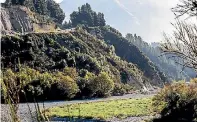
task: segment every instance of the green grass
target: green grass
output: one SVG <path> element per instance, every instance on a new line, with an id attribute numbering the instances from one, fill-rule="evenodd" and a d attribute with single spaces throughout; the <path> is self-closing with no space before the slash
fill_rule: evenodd
<path id="1" fill-rule="evenodd" d="M 103 120 L 109 119 L 115 117 L 120 118 L 124 118 L 134 116 L 144 116 L 152 114 L 151 107 L 152 100 L 148 98 L 143 98 L 145 99 L 133 99 L 117 100 L 113 100 L 101 102 L 93 102 L 77 104 L 67 105 L 60 107 L 55 107 L 51 108 L 46 111 L 46 115 L 50 117 L 79 117 L 86 118 L 105 119 Z"/>

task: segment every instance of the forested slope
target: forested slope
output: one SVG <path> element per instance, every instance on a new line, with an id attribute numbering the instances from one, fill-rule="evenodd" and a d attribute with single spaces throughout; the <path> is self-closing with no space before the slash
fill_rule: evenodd
<path id="1" fill-rule="evenodd" d="M 141 37 L 136 35 L 137 34 L 131 35 L 133 34 L 127 34 L 126 37 L 129 41 L 140 49 L 143 53 L 149 57 L 152 62 L 154 62 L 159 69 L 160 70 L 166 74 L 170 81 L 171 80 L 180 80 L 185 79 L 189 81 L 189 79 L 195 77 L 196 74 L 195 71 L 189 68 L 183 68 L 183 66 L 177 64 L 170 56 L 162 55 L 160 48 L 159 49 L 160 45 L 159 43 L 154 43 L 153 46 L 144 41 L 143 40 Z"/>
<path id="2" fill-rule="evenodd" d="M 55 17 L 51 13 L 59 11 L 60 8 L 56 5 L 50 4 L 50 5 L 58 7 L 53 9 L 44 3 L 52 2 L 49 0 L 44 2 L 42 1 L 11 1 L 7 0 L 4 6 L 6 10 L 12 13 L 14 8 L 18 8 L 20 10 L 24 10 L 25 16 L 20 16 L 21 23 L 27 19 L 27 24 L 33 22 L 25 17 L 39 18 L 38 19 L 44 18 L 40 21 L 34 21 L 34 24 L 41 24 L 41 26 L 53 23 L 54 27 L 50 30 L 46 30 L 42 27 L 42 31 L 32 31 L 32 30 L 13 33 L 10 35 L 6 34 L 1 37 L 1 45 L 2 43 L 1 56 L 2 61 L 1 63 L 3 74 L 4 75 L 3 80 L 4 86 L 8 87 L 10 93 L 6 93 L 2 94 L 2 100 L 6 100 L 6 94 L 13 96 L 17 100 L 20 95 L 20 101 L 25 101 L 25 97 L 32 102 L 35 97 L 41 100 L 45 99 L 49 100 L 54 99 L 65 99 L 89 97 L 104 97 L 110 95 L 120 95 L 138 89 L 148 90 L 157 87 L 162 87 L 165 82 L 167 81 L 164 75 L 157 68 L 136 46 L 132 44 L 115 29 L 107 25 L 106 25 L 103 13 L 94 12 L 89 4 L 85 4 L 76 11 L 71 14 L 71 21 L 62 25 L 61 24 L 61 12 Z M 25 28 L 22 23 L 19 28 Z M 47 23 L 41 23 L 48 19 Z M 14 21 L 10 21 L 11 25 L 15 22 Z M 9 20 L 12 18 L 9 17 L 5 19 Z M 14 14 L 18 16 L 19 12 Z M 42 2 L 38 6 L 38 2 Z M 6 24 L 0 23 L 4 26 Z M 56 26 L 60 27 L 58 30 Z M 16 32 L 16 30 L 10 30 Z"/>

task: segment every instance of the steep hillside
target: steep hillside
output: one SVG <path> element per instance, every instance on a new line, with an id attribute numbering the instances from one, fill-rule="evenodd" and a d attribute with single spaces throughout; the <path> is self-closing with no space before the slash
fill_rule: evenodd
<path id="1" fill-rule="evenodd" d="M 63 21 L 65 17 L 65 15 L 63 11 L 60 7 L 55 1 L 51 0 L 6 0 L 5 2 L 6 6 L 11 7 L 9 6 L 17 5 L 24 6 L 28 8 L 33 12 L 38 13 L 38 14 L 47 16 L 54 20 L 55 22 L 61 24 Z"/>
<path id="2" fill-rule="evenodd" d="M 93 35 L 100 39 L 104 39 L 104 40 L 107 44 L 112 45 L 115 47 L 116 51 L 115 51 L 118 56 L 127 61 L 135 64 L 141 69 L 146 77 L 149 78 L 151 83 L 157 85 L 155 84 L 159 84 L 162 86 L 163 82 L 167 82 L 165 77 L 163 73 L 159 71 L 157 67 L 135 46 L 122 36 L 122 34 L 117 30 L 109 26 L 105 26 L 105 21 L 104 14 L 100 13 L 97 14 L 96 12 L 92 10 L 91 6 L 89 4 L 85 4 L 78 8 L 78 11 L 74 11 L 70 16 L 71 19 L 69 23 L 65 23 L 65 27 L 74 27 L 78 26 L 83 28 Z"/>
<path id="3" fill-rule="evenodd" d="M 163 74 L 150 61 L 139 49 L 122 36 L 118 31 L 105 24 L 104 14 L 99 12 L 98 13 L 91 10 L 91 6 L 87 3 L 71 14 L 71 21 L 62 25 L 55 19 L 62 18 L 61 13 L 57 12 L 60 10 L 58 6 L 49 7 L 54 1 L 48 0 L 44 2 L 39 0 L 39 1 L 6 0 L 6 4 L 2 4 L 1 18 L 2 34 L 1 41 L 2 47 L 1 52 L 3 79 L 4 86 L 7 86 L 10 91 L 1 95 L 4 103 L 8 96 L 16 96 L 17 101 L 19 97 L 22 102 L 27 100 L 32 101 L 35 97 L 39 100 L 68 99 L 90 97 L 104 97 L 110 95 L 119 95 L 130 92 L 137 89 L 149 90 L 154 88 L 154 86 L 161 88 L 166 80 Z M 11 91 L 16 88 L 19 91 Z M 62 31 L 59 27 L 66 29 Z M 41 6 L 37 4 L 41 1 Z M 54 14 L 57 15 L 54 19 Z M 38 6 L 39 10 L 36 9 Z"/>
<path id="4" fill-rule="evenodd" d="M 149 81 L 153 84 L 158 84 L 162 85 L 162 83 L 167 82 L 167 80 L 163 73 L 159 71 L 157 67 L 149 60 L 149 58 L 144 55 L 136 46 L 131 43 L 125 38 L 124 38 L 120 32 L 113 28 L 109 26 L 103 26 L 105 27 L 100 27 L 88 28 L 87 30 L 92 34 L 97 36 L 98 38 L 103 39 L 104 39 L 104 41 L 110 45 L 112 45 L 115 47 L 116 51 L 115 51 L 117 55 L 121 57 L 123 59 L 129 62 L 131 62 L 137 65 L 138 68 L 143 71 L 144 75 L 150 79 L 152 79 Z"/>
<path id="5" fill-rule="evenodd" d="M 146 42 L 139 36 L 135 35 L 137 34 L 131 35 L 133 34 L 127 34 L 126 37 L 130 42 L 136 46 L 145 54 L 149 57 L 151 61 L 155 63 L 155 64 L 159 69 L 159 70 L 163 72 L 167 75 L 169 80 L 178 80 L 187 79 L 185 80 L 189 81 L 191 77 L 192 78 L 196 76 L 196 75 L 195 71 L 189 68 L 184 68 L 183 70 L 183 67 L 175 63 L 175 61 L 171 58 L 165 55 L 162 55 L 161 50 L 159 48 L 160 44 L 158 43 L 153 43 L 150 45 Z"/>
<path id="6" fill-rule="evenodd" d="M 2 36 L 2 65 L 4 68 L 9 67 L 14 67 L 17 63 L 19 57 L 20 63 L 25 64 L 33 68 L 37 69 L 41 71 L 53 71 L 57 69 L 60 70 L 66 67 L 75 67 L 79 70 L 85 69 L 95 74 L 97 74 L 102 71 L 108 72 L 111 76 L 114 81 L 119 83 L 121 82 L 130 84 L 137 88 L 143 87 L 143 84 L 148 84 L 148 81 L 143 77 L 142 73 L 136 66 L 132 64 L 122 60 L 116 55 L 112 46 L 109 47 L 104 41 L 96 39 L 96 38 L 82 31 L 76 31 L 78 32 L 66 33 L 41 33 L 37 34 L 35 33 L 29 34 L 22 36 Z M 157 84 L 151 84 L 154 85 L 159 85 Z"/>
<path id="7" fill-rule="evenodd" d="M 3 5 L 1 8 L 1 24 L 0 22 L 1 28 L 1 34 L 8 34 L 19 33 L 32 32 L 47 31 L 51 31 L 55 30 L 56 26 L 56 25 L 49 17 L 42 15 L 36 13 L 31 11 L 27 8 L 23 6 L 11 6 L 9 7 L 4 4 L 1 5 Z"/>

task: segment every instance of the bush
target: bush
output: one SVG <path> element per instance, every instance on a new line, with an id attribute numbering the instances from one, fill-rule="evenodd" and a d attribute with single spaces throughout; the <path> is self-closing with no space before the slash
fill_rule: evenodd
<path id="1" fill-rule="evenodd" d="M 123 95 L 127 92 L 126 91 L 122 86 L 121 84 L 117 84 L 117 82 L 114 86 L 114 88 L 112 94 L 117 96 L 122 95 Z"/>
<path id="2" fill-rule="evenodd" d="M 197 83 L 197 78 L 194 78 L 190 80 L 190 83 Z"/>
<path id="3" fill-rule="evenodd" d="M 84 78 L 79 78 L 77 84 L 80 90 L 76 96 L 76 98 L 81 98 L 79 99 L 83 98 L 82 99 L 86 98 L 90 98 L 92 95 L 91 88 L 90 90 L 89 84 L 89 80 L 88 80 Z"/>
<path id="4" fill-rule="evenodd" d="M 69 99 L 75 97 L 75 96 L 78 91 L 78 87 L 76 82 L 73 78 L 77 79 L 78 75 L 75 68 L 68 68 L 61 72 L 52 73 L 48 72 L 40 73 L 39 71 L 32 69 L 31 68 L 22 66 L 17 72 L 13 72 L 13 70 L 9 69 L 5 69 L 3 73 L 3 82 L 1 82 L 2 92 L 1 96 L 2 100 L 1 102 L 6 102 L 8 94 L 10 97 L 11 95 L 13 100 L 23 102 L 27 102 L 27 101 L 31 102 L 35 100 L 40 101 L 40 100 L 44 100 L 57 99 L 55 100 L 62 99 Z"/>
<path id="5" fill-rule="evenodd" d="M 127 94 L 131 92 L 133 89 L 133 87 L 127 84 L 122 84 L 116 83 L 115 85 L 112 93 L 114 94 L 112 95 L 119 95 L 117 96 Z"/>
<path id="6" fill-rule="evenodd" d="M 57 73 L 55 77 L 57 79 L 55 79 L 56 81 L 53 85 L 52 83 L 50 94 L 52 96 L 49 96 L 53 99 L 70 99 L 74 97 L 76 97 L 74 96 L 78 93 L 79 89 L 77 85 L 76 81 L 75 81 L 69 76 L 65 76 L 61 73 L 59 73 L 61 72 Z"/>
<path id="7" fill-rule="evenodd" d="M 195 84 L 178 83 L 174 83 L 174 84 L 167 86 L 165 86 L 163 90 L 157 95 L 153 98 L 153 103 L 154 109 L 155 111 L 160 113 L 161 114 L 161 118 L 159 119 L 155 119 L 154 122 L 165 122 L 169 121 L 176 122 L 193 122 L 197 116 L 197 85 Z"/>
<path id="8" fill-rule="evenodd" d="M 114 83 L 108 75 L 107 73 L 103 72 L 101 73 L 97 76 L 97 77 L 90 81 L 90 85 L 89 86 L 93 94 L 94 95 L 100 97 L 105 97 L 109 95 L 110 95 L 110 94 L 114 87 Z"/>
<path id="9" fill-rule="evenodd" d="M 24 86 L 34 80 L 37 80 L 40 75 L 41 75 L 40 72 L 34 69 L 28 68 L 30 67 L 23 66 L 21 68 L 20 66 L 19 72 L 16 73 L 16 74 L 22 85 L 24 85 Z"/>
<path id="10" fill-rule="evenodd" d="M 73 79 L 76 80 L 78 78 L 78 74 L 76 70 L 76 68 L 69 67 L 65 67 L 67 68 L 64 68 L 63 73 L 65 76 L 69 76 Z"/>
<path id="11" fill-rule="evenodd" d="M 95 74 L 92 73 L 87 70 L 84 69 L 80 70 L 80 74 L 79 72 L 80 78 L 78 80 L 77 84 L 78 84 L 80 91 L 77 96 L 77 98 L 89 98 L 93 96 L 93 91 L 92 91 L 90 86 L 91 80 L 92 82 L 95 78 L 96 77 Z"/>
<path id="12" fill-rule="evenodd" d="M 26 96 L 22 96 L 25 97 L 26 97 L 28 101 L 33 101 L 34 99 L 39 100 L 45 100 L 49 98 L 47 97 L 51 95 L 49 94 L 51 86 L 54 82 L 54 76 L 50 73 L 46 72 L 44 73 L 39 75 L 37 78 L 33 79 L 32 80 L 32 81 L 25 86 L 24 89 Z M 21 101 L 24 102 L 25 102 L 24 100 L 26 99 L 22 98 Z"/>
<path id="13" fill-rule="evenodd" d="M 25 86 L 24 88 L 25 94 L 25 96 L 21 95 L 21 99 L 22 97 L 21 102 L 33 101 L 36 100 L 40 101 L 38 100 L 43 100 L 47 97 L 44 96 L 46 86 L 42 85 L 41 84 L 39 80 L 35 80 Z"/>

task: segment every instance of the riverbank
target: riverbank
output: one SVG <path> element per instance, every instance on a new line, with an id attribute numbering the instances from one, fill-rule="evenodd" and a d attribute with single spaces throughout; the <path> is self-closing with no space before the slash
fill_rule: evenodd
<path id="1" fill-rule="evenodd" d="M 85 100 L 81 100 L 65 101 L 50 101 L 44 102 L 44 108 L 47 109 L 52 107 L 66 105 L 79 103 L 92 102 L 106 101 L 111 100 L 123 99 L 127 99 L 144 98 L 148 98 L 153 96 L 156 94 L 126 94 L 128 95 L 118 96 L 114 96 L 107 98 L 90 99 Z M 21 121 L 22 122 L 32 122 L 31 112 L 32 113 L 34 114 L 36 110 L 35 108 L 35 104 L 33 103 L 22 103 L 20 104 L 19 105 L 18 116 L 20 117 Z M 2 104 L 1 105 L 1 121 L 3 122 L 7 122 L 7 121 L 9 117 L 8 105 Z M 43 109 L 43 103 L 38 103 L 40 109 Z M 30 107 L 31 113 L 29 110 Z M 28 107 L 29 105 L 29 109 Z"/>

